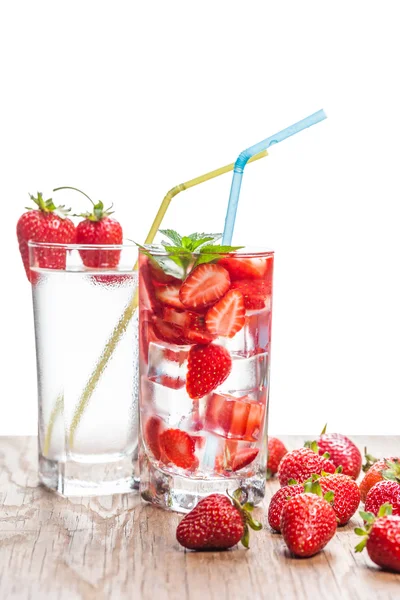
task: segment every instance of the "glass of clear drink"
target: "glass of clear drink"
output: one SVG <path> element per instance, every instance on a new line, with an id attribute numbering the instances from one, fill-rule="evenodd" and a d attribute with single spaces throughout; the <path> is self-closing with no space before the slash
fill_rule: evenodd
<path id="1" fill-rule="evenodd" d="M 172 257 L 163 246 L 147 246 L 139 251 L 140 308 L 139 333 L 140 390 L 139 395 L 140 417 L 139 451 L 140 469 L 140 492 L 143 499 L 164 508 L 184 512 L 191 510 L 201 498 L 212 493 L 226 493 L 240 488 L 248 501 L 258 504 L 264 498 L 267 457 L 267 425 L 270 361 L 273 255 L 272 251 L 245 249 L 224 255 L 210 256 L 186 253 L 177 260 L 177 252 Z"/>
<path id="2" fill-rule="evenodd" d="M 106 246 L 95 246 L 29 243 L 36 346 L 39 412 L 39 479 L 42 484 L 66 496 L 100 495 L 128 492 L 135 488 L 133 458 L 137 451 L 138 369 L 137 271 L 133 269 L 137 259 L 136 245 Z"/>

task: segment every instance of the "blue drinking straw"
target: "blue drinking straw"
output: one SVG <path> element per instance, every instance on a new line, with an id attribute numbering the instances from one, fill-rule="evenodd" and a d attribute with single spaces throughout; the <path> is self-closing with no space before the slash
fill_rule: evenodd
<path id="1" fill-rule="evenodd" d="M 252 146 L 240 153 L 235 163 L 228 206 L 225 220 L 225 224 L 222 242 L 223 245 L 231 245 L 237 210 L 242 180 L 243 171 L 248 161 L 256 154 L 269 148 L 272 144 L 276 144 L 301 131 L 327 118 L 326 113 L 322 109 L 279 132 Z"/>

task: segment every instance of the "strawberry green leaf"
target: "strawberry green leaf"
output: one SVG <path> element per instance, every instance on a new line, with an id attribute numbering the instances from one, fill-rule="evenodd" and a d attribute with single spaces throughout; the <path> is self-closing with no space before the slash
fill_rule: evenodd
<path id="1" fill-rule="evenodd" d="M 273 474 L 272 473 L 271 469 L 267 468 L 266 477 L 267 480 L 271 479 Z"/>
<path id="2" fill-rule="evenodd" d="M 244 531 L 243 535 L 241 539 L 241 542 L 244 547 L 248 549 L 249 547 L 249 542 L 250 534 L 249 529 L 247 525 L 244 526 Z"/>
<path id="3" fill-rule="evenodd" d="M 343 468 L 341 465 L 339 466 L 335 469 L 335 473 L 341 474 L 343 472 Z"/>
<path id="4" fill-rule="evenodd" d="M 373 523 L 375 519 L 375 515 L 372 513 L 363 511 L 359 511 L 359 514 L 364 521 L 368 523 Z"/>
<path id="5" fill-rule="evenodd" d="M 328 503 L 332 503 L 334 499 L 334 492 L 332 491 L 327 491 L 323 497 Z"/>
<path id="6" fill-rule="evenodd" d="M 355 552 L 362 552 L 366 545 L 368 539 L 366 536 L 355 548 Z"/>
<path id="7" fill-rule="evenodd" d="M 317 454 L 319 453 L 319 449 L 317 441 L 308 441 L 306 442 L 305 442 L 304 446 L 311 449 L 311 450 Z"/>
<path id="8" fill-rule="evenodd" d="M 391 504 L 390 503 L 386 503 L 380 506 L 378 513 L 378 517 L 389 516 L 387 515 L 392 515 L 393 509 Z"/>
<path id="9" fill-rule="evenodd" d="M 288 485 L 296 485 L 298 483 L 297 480 L 296 480 L 292 478 L 291 477 L 288 481 Z"/>
<path id="10" fill-rule="evenodd" d="M 322 435 L 326 433 L 327 427 L 327 422 L 322 430 L 320 435 Z"/>
<path id="11" fill-rule="evenodd" d="M 366 530 L 359 527 L 356 527 L 354 530 L 355 534 L 360 536 L 364 536 L 367 535 L 367 531 Z"/>
<path id="12" fill-rule="evenodd" d="M 367 454 L 367 449 L 365 446 L 364 451 L 366 461 L 364 465 L 363 463 L 362 470 L 365 472 L 367 472 L 373 464 L 377 462 L 378 459 L 376 458 L 372 455 L 368 453 Z"/>

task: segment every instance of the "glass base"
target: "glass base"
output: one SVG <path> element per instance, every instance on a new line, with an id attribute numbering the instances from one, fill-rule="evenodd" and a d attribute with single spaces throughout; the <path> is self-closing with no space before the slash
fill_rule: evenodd
<path id="1" fill-rule="evenodd" d="M 70 460 L 62 462 L 48 459 L 39 454 L 39 480 L 44 486 L 64 496 L 95 496 L 130 493 L 138 489 L 139 481 L 134 472 L 133 457 L 129 455 L 112 462 L 91 464 L 78 462 Z"/>
<path id="2" fill-rule="evenodd" d="M 242 479 L 238 477 L 230 478 L 196 479 L 172 474 L 160 469 L 147 458 L 142 456 L 141 461 L 140 484 L 140 492 L 142 499 L 164 509 L 184 513 L 190 512 L 200 500 L 209 495 L 215 493 L 226 494 L 227 490 L 231 494 L 240 487 L 243 493 L 242 501 L 246 500 L 257 505 L 263 500 L 265 493 L 265 477 L 255 476 Z"/>

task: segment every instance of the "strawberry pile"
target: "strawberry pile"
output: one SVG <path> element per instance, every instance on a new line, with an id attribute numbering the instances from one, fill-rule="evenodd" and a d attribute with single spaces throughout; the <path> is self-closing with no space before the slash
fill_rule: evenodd
<path id="1" fill-rule="evenodd" d="M 75 216 L 84 217 L 75 228 L 73 221 L 67 216 L 71 211 L 63 206 L 56 206 L 52 199 L 44 200 L 42 194 L 38 192 L 36 197 L 29 195 L 36 206 L 35 210 L 30 208 L 19 219 L 17 225 L 17 237 L 22 260 L 29 281 L 34 284 L 35 278 L 30 268 L 29 251 L 28 242 L 65 245 L 75 243 L 85 245 L 121 245 L 123 236 L 122 228 L 117 220 L 110 218 L 110 209 L 105 210 L 102 202 L 92 203 L 94 211 Z M 62 270 L 66 268 L 66 249 L 61 247 L 35 247 L 33 251 L 36 266 L 40 268 Z M 120 258 L 120 250 L 81 249 L 80 254 L 83 264 L 90 268 L 116 268 Z M 75 188 L 57 188 L 53 191 L 64 189 L 77 189 Z"/>

